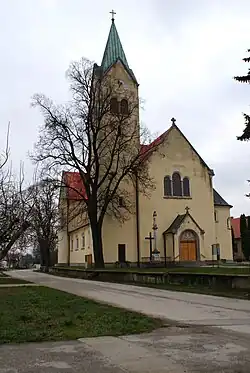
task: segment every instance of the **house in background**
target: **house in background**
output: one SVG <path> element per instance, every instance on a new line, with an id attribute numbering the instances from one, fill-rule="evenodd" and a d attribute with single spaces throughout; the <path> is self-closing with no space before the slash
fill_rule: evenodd
<path id="1" fill-rule="evenodd" d="M 240 228 L 240 217 L 236 218 L 231 217 L 231 224 L 233 232 L 233 252 L 234 260 L 244 260 L 244 255 L 242 249 L 241 235 Z"/>

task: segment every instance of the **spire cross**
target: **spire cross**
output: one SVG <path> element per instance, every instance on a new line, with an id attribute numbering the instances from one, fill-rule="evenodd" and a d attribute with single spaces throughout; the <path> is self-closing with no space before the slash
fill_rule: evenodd
<path id="1" fill-rule="evenodd" d="M 172 125 L 175 125 L 176 119 L 174 118 L 171 119 Z"/>
<path id="2" fill-rule="evenodd" d="M 116 13 L 113 9 L 110 13 L 112 16 L 112 21 L 114 21 L 114 17 Z"/>
<path id="3" fill-rule="evenodd" d="M 190 209 L 187 205 L 185 209 L 186 211 L 186 213 L 188 213 Z"/>

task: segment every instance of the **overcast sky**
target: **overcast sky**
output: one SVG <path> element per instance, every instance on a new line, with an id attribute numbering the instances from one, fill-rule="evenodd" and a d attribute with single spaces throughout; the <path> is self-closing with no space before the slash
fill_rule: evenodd
<path id="1" fill-rule="evenodd" d="M 250 191 L 246 180 L 250 178 L 250 143 L 242 143 L 236 140 L 236 136 L 241 134 L 244 127 L 242 112 L 249 111 L 250 97 L 250 87 L 236 82 L 231 78 L 236 75 L 245 74 L 249 66 L 240 59 L 247 55 L 246 51 L 250 46 L 250 0 L 104 0 L 87 1 L 82 0 L 9 0 L 1 3 L 0 22 L 0 45 L 1 49 L 0 70 L 0 98 L 1 130 L 0 147 L 2 148 L 8 121 L 11 121 L 11 156 L 14 166 L 18 167 L 20 160 L 25 161 L 25 169 L 30 178 L 32 174 L 32 168 L 27 156 L 37 138 L 39 125 L 43 122 L 39 111 L 30 107 L 31 98 L 34 93 L 44 93 L 61 104 L 68 96 L 68 89 L 65 72 L 70 62 L 79 59 L 83 56 L 100 64 L 111 22 L 109 11 L 114 8 L 116 12 L 116 25 L 130 66 L 133 70 L 140 84 L 140 95 L 145 101 L 145 108 L 140 118 L 153 131 L 162 132 L 167 129 L 173 116 L 177 119 L 177 124 L 204 159 L 215 172 L 214 184 L 219 193 L 234 207 L 232 211 L 233 217 L 243 213 L 250 214 L 250 200 L 243 195 Z"/>

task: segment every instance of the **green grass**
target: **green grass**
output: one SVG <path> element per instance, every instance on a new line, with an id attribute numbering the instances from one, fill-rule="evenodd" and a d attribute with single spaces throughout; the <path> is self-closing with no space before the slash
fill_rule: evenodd
<path id="1" fill-rule="evenodd" d="M 150 331 L 162 325 L 162 321 L 155 319 L 136 313 L 99 303 L 63 292 L 57 290 L 44 287 L 9 287 L 7 288 L 0 288 L 0 297 L 1 301 L 0 314 L 0 343 L 15 343 L 41 341 L 73 340 L 82 337 L 93 337 L 109 335 L 113 336 L 145 332 Z"/>
<path id="2" fill-rule="evenodd" d="M 28 281 L 24 280 L 10 277 L 6 276 L 2 278 L 0 278 L 0 285 L 11 284 L 22 284 L 31 283 Z"/>
<path id="3" fill-rule="evenodd" d="M 136 286 L 146 287 L 172 291 L 191 293 L 210 295 L 221 297 L 233 298 L 238 299 L 250 300 L 250 292 L 246 289 L 237 289 L 215 288 L 211 288 L 199 285 L 193 286 L 189 285 L 169 284 L 148 284 L 130 283 L 126 283 L 128 284 Z"/>
<path id="4" fill-rule="evenodd" d="M 219 266 L 221 267 L 188 267 L 186 268 L 182 267 L 178 268 L 174 268 L 167 270 L 170 272 L 184 272 L 202 274 L 202 273 L 207 274 L 246 274 L 250 275 L 250 266 L 248 267 L 240 268 L 236 268 L 224 266 Z"/>
<path id="5" fill-rule="evenodd" d="M 228 266 L 222 265 L 218 267 L 217 266 L 211 267 L 180 267 L 166 268 L 164 267 L 156 268 L 109 268 L 101 269 L 101 271 L 105 271 L 110 272 L 117 271 L 134 272 L 132 271 L 147 272 L 179 272 L 192 273 L 203 274 L 201 273 L 208 274 L 246 274 L 250 275 L 250 265 L 243 268 L 235 268 Z M 72 265 L 71 269 L 78 270 L 85 270 L 85 268 L 81 267 L 73 267 Z M 95 271 L 95 269 L 90 269 L 87 271 Z"/>

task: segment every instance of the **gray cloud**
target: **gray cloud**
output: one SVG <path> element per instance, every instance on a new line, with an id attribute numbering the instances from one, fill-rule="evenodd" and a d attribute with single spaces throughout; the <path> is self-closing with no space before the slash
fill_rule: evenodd
<path id="1" fill-rule="evenodd" d="M 169 126 L 171 117 L 175 116 L 179 126 L 208 164 L 215 169 L 215 185 L 218 190 L 234 207 L 233 212 L 234 217 L 244 212 L 250 214 L 250 201 L 243 195 L 249 191 L 246 179 L 250 178 L 250 171 L 248 164 L 250 153 L 250 144 L 243 144 L 236 141 L 236 136 L 240 134 L 244 126 L 241 113 L 249 109 L 249 86 L 238 84 L 231 78 L 235 75 L 244 74 L 249 66 L 240 61 L 249 45 L 250 25 L 248 21 L 250 13 L 250 4 L 248 0 L 241 0 L 237 2 L 233 0 L 153 0 L 123 1 L 99 0 L 93 4 L 86 0 L 25 0 L 21 1 L 9 0 L 1 5 L 0 21 L 1 43 L 0 78 L 0 102 L 1 128 L 0 149 L 4 143 L 4 135 L 8 121 L 11 120 L 11 150 L 13 163 L 17 169 L 20 160 L 25 160 L 28 177 L 32 177 L 32 166 L 27 159 L 27 152 L 32 149 L 38 133 L 38 128 L 42 121 L 41 114 L 30 107 L 31 95 L 42 92 L 60 102 L 69 98 L 65 72 L 70 62 L 83 56 L 100 63 L 105 45 L 110 25 L 109 11 L 116 5 L 116 23 L 130 66 L 134 71 L 140 84 L 140 95 L 146 100 L 145 109 L 141 115 L 142 120 L 154 131 L 162 132 Z"/>

